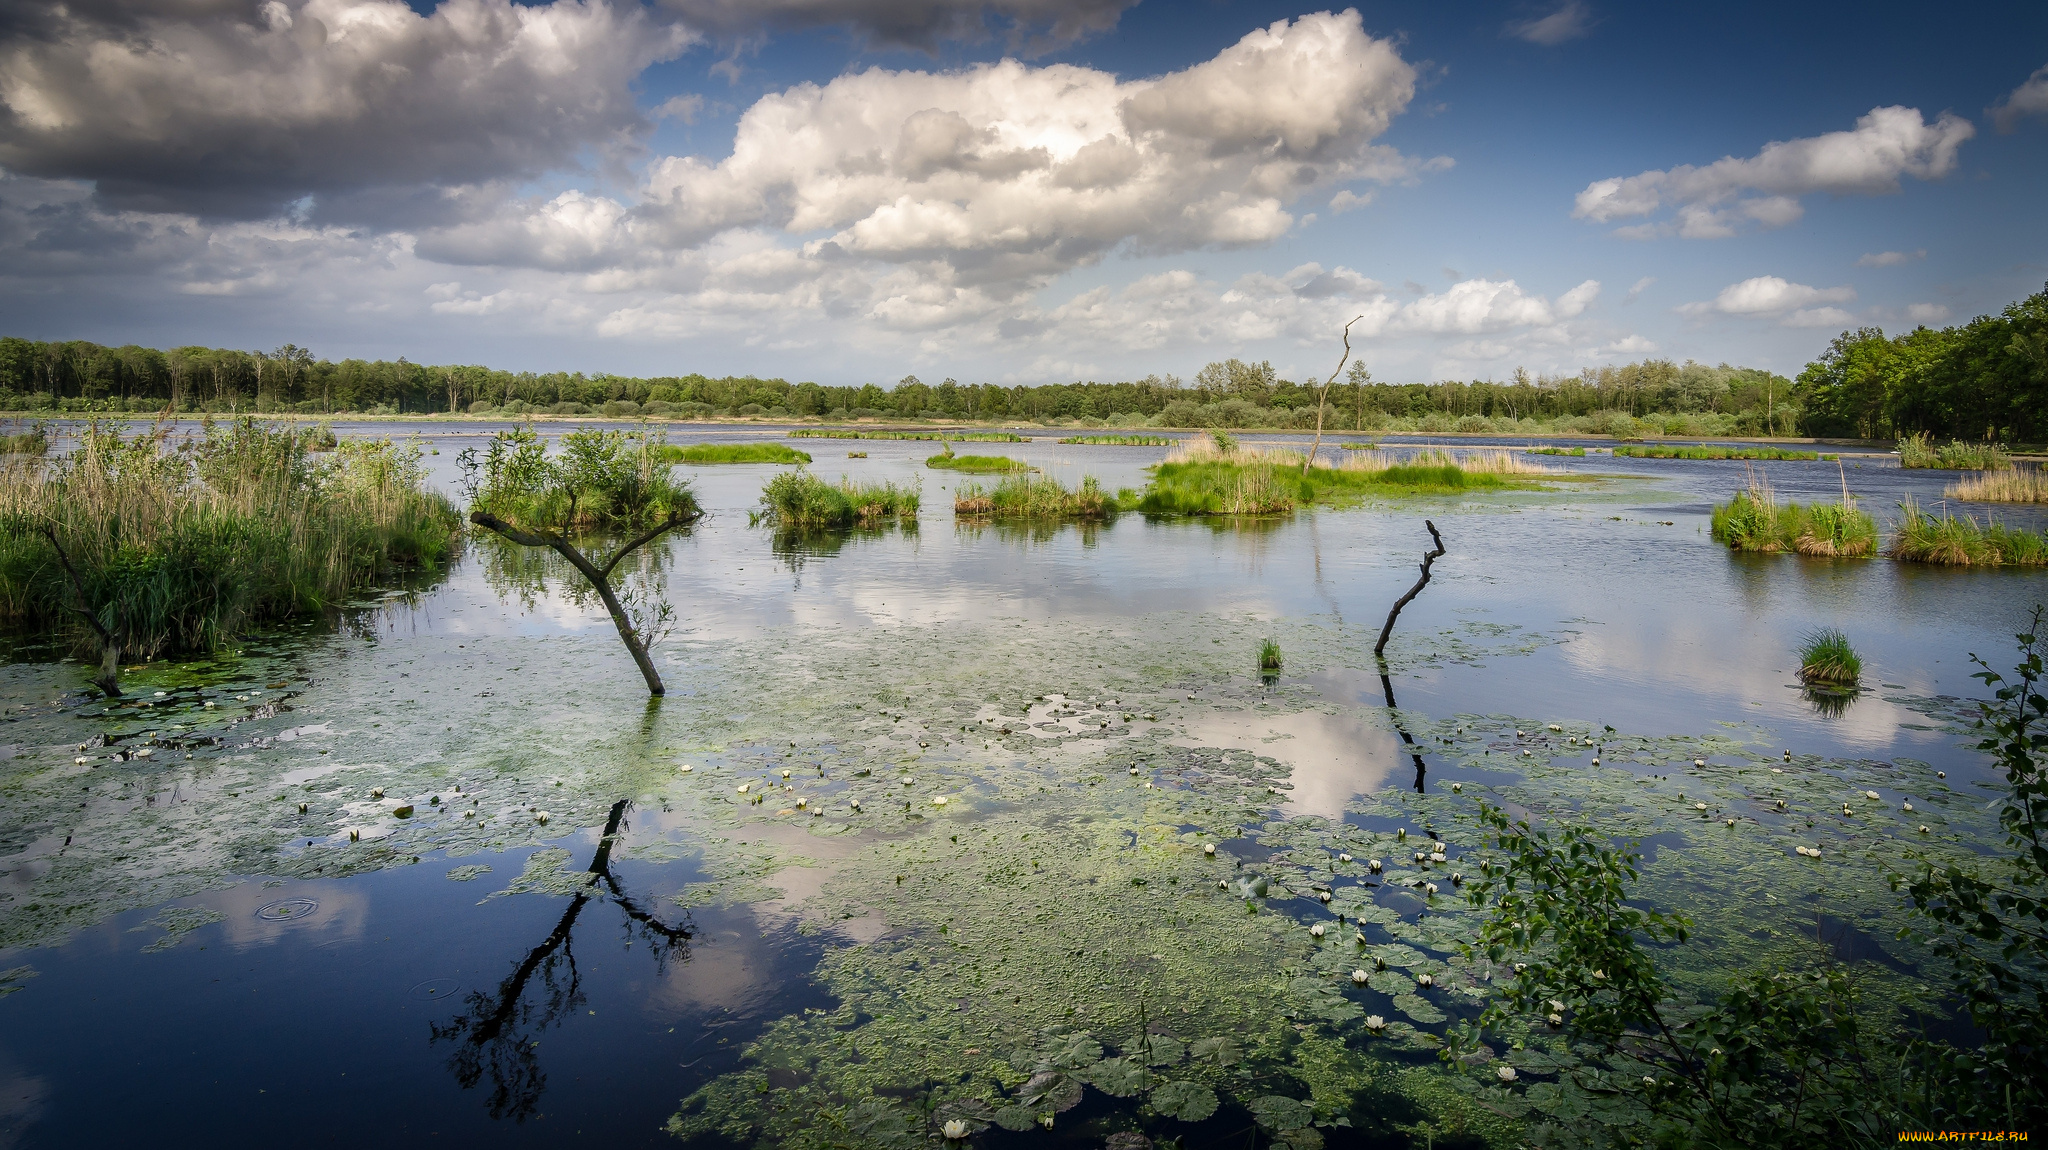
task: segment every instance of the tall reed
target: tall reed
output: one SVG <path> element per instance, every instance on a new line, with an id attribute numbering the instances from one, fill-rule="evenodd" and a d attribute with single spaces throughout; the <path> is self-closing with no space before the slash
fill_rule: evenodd
<path id="1" fill-rule="evenodd" d="M 2006 526 L 1994 520 L 1982 526 L 1972 517 L 1945 512 L 1939 516 L 1925 514 L 1910 497 L 1900 503 L 1901 516 L 1891 554 L 1901 560 L 1951 566 L 2048 565 L 2048 541 L 2042 534 Z"/>
<path id="2" fill-rule="evenodd" d="M 922 495 L 915 484 L 901 487 L 891 482 L 861 483 L 846 480 L 834 485 L 804 470 L 779 473 L 764 488 L 760 501 L 763 509 L 753 515 L 752 522 L 769 524 L 784 530 L 802 531 L 884 525 L 890 520 L 916 522 Z"/>
<path id="3" fill-rule="evenodd" d="M 1012 474 L 988 488 L 978 483 L 963 484 L 956 490 L 955 513 L 961 517 L 1004 519 L 1103 519 L 1113 516 L 1124 506 L 1135 502 L 1135 493 L 1122 492 L 1115 496 L 1104 490 L 1094 476 L 1084 476 L 1078 488 L 1070 489 L 1054 477 L 1034 474 Z"/>
<path id="4" fill-rule="evenodd" d="M 1746 487 L 1735 494 L 1728 503 L 1715 506 L 1711 521 L 1712 537 L 1733 550 L 1764 553 L 1795 553 L 1819 557 L 1862 557 L 1875 553 L 1879 536 L 1873 518 L 1853 505 L 1846 493 L 1842 502 L 1810 505 L 1779 504 L 1766 478 L 1752 471 Z"/>
<path id="5" fill-rule="evenodd" d="M 1968 443 L 1958 440 L 1942 445 L 1933 444 L 1925 432 L 1915 432 L 1899 440 L 1897 446 L 1901 468 L 1912 468 L 1999 471 L 2011 469 L 2013 464 L 2009 454 L 2001 446 L 1984 443 Z"/>
<path id="6" fill-rule="evenodd" d="M 1974 474 L 1947 486 L 1943 493 L 1946 498 L 1976 502 L 2028 503 L 2048 503 L 2048 474 L 2039 469 L 2015 469 Z"/>
<path id="7" fill-rule="evenodd" d="M 309 434 L 244 419 L 177 440 L 162 427 L 129 438 L 113 423 L 88 423 L 76 451 L 55 461 L 14 461 L 0 467 L 0 617 L 64 634 L 84 653 L 103 644 L 88 615 L 130 660 L 218 649 L 253 625 L 331 608 L 394 568 L 437 568 L 451 550 L 458 519 L 450 501 L 427 489 L 420 447 L 380 441 L 346 441 L 327 458 L 313 458 Z"/>

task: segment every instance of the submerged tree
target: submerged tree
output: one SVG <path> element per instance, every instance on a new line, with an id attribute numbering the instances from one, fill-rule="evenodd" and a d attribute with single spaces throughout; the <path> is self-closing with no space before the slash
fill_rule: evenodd
<path id="1" fill-rule="evenodd" d="M 673 480 L 657 434 L 582 429 L 562 436 L 560 453 L 551 456 L 542 438 L 529 427 L 497 433 L 480 460 L 473 448 L 459 456 L 472 521 L 521 546 L 552 549 L 577 569 L 603 603 L 653 696 L 666 691 L 648 653 L 673 617 L 673 608 L 652 587 L 622 596 L 612 579 L 624 559 L 670 530 L 695 520 L 701 513 L 687 482 Z M 635 532 L 605 557 L 587 554 L 571 538 L 615 531 Z"/>

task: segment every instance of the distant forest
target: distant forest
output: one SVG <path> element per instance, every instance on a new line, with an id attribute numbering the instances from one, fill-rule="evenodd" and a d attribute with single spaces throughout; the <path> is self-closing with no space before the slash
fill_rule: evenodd
<path id="1" fill-rule="evenodd" d="M 180 412 L 565 414 L 1005 420 L 1183 427 L 1312 427 L 1318 382 L 1278 379 L 1270 363 L 1212 362 L 1190 380 L 1154 375 L 1138 381 L 1008 386 L 904 378 L 892 385 L 831 386 L 773 378 L 509 372 L 481 366 L 324 359 L 289 343 L 271 352 L 191 347 L 169 349 L 0 338 L 0 409 L 22 412 Z M 1875 327 L 1841 334 L 1795 381 L 1757 369 L 1653 359 L 1566 376 L 1532 376 L 1518 369 L 1508 381 L 1376 382 L 1361 363 L 1332 388 L 1327 425 L 1336 430 L 1513 431 L 1542 429 L 1679 434 L 1804 434 L 1882 439 L 1913 431 L 1960 438 L 2029 442 L 2048 440 L 2048 287 L 1998 314 L 1940 330 L 1923 327 L 1891 338 Z"/>

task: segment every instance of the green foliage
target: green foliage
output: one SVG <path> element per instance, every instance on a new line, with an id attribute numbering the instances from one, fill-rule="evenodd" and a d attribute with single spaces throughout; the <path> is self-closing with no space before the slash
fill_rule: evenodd
<path id="1" fill-rule="evenodd" d="M 38 423 L 28 431 L 0 436 L 0 455 L 21 455 L 42 456 L 48 452 L 48 438 L 45 425 Z"/>
<path id="2" fill-rule="evenodd" d="M 755 463 L 790 464 L 808 464 L 813 458 L 807 453 L 795 450 L 783 444 L 768 442 L 751 442 L 738 444 L 662 445 L 659 454 L 664 461 L 694 464 Z"/>
<path id="3" fill-rule="evenodd" d="M 1260 671 L 1268 673 L 1280 671 L 1282 665 L 1282 653 L 1278 643 L 1268 637 L 1261 644 L 1258 661 Z"/>
<path id="4" fill-rule="evenodd" d="M 326 459 L 314 458 L 306 431 L 255 423 L 245 418 L 175 441 L 163 428 L 126 438 L 115 425 L 93 421 L 84 428 L 78 450 L 50 463 L 22 459 L 0 467 L 0 616 L 69 635 L 83 652 L 101 643 L 77 612 L 90 614 L 131 658 L 217 650 L 254 625 L 333 608 L 395 568 L 438 568 L 451 548 L 457 518 L 448 500 L 428 490 L 419 445 L 372 441 L 346 441 Z M 53 534 L 79 577 L 74 586 L 46 532 Z"/>
<path id="5" fill-rule="evenodd" d="M 949 451 L 929 457 L 926 461 L 927 468 L 950 470 L 973 473 L 997 473 L 1027 471 L 1032 469 L 1024 461 L 1004 456 L 954 455 Z"/>
<path id="6" fill-rule="evenodd" d="M 1137 494 L 1127 489 L 1112 495 L 1104 490 L 1094 476 L 1084 476 L 1078 488 L 1070 489 L 1054 477 L 1032 474 L 1014 474 L 987 488 L 978 483 L 966 483 L 957 488 L 954 507 L 956 515 L 969 518 L 1006 520 L 1098 520 L 1112 517 L 1120 510 L 1129 510 L 1137 505 Z"/>
<path id="7" fill-rule="evenodd" d="M 1897 446 L 1901 467 L 1911 469 L 1943 469 L 1989 471 L 2005 471 L 2013 468 L 2012 458 L 2001 446 L 1987 443 L 1967 443 L 1957 440 L 1941 445 L 1931 444 L 1925 432 L 1915 432 L 1900 439 Z"/>
<path id="8" fill-rule="evenodd" d="M 1948 566 L 2048 565 L 2048 539 L 2039 533 L 2010 527 L 1994 521 L 1982 526 L 1972 517 L 1946 512 L 1937 517 L 1922 512 L 1910 498 L 1901 503 L 1901 516 L 1891 554 L 1901 560 Z"/>
<path id="9" fill-rule="evenodd" d="M 640 528 L 660 519 L 693 517 L 699 511 L 688 481 L 674 481 L 659 432 L 582 429 L 562 435 L 559 451 L 551 454 L 544 439 L 529 426 L 499 432 L 494 435 L 480 458 L 472 447 L 458 457 L 463 487 L 475 509 L 489 513 L 518 528 L 562 535 L 573 531 Z"/>
<path id="10" fill-rule="evenodd" d="M 968 442 L 1030 442 L 1030 438 L 1007 432 L 964 432 L 942 431 L 925 432 L 905 431 L 875 431 L 823 428 L 819 429 L 796 429 L 787 433 L 794 438 L 816 438 L 870 440 L 944 441 L 949 440 Z"/>
<path id="11" fill-rule="evenodd" d="M 1566 448 L 1548 447 L 1546 448 L 1528 448 L 1528 454 L 1558 456 L 1585 457 L 1588 449 L 1582 447 Z"/>
<path id="12" fill-rule="evenodd" d="M 1105 445 L 1124 446 L 1170 446 L 1176 443 L 1175 439 L 1162 436 L 1130 435 L 1097 435 L 1093 436 L 1073 436 L 1060 438 L 1057 442 L 1063 444 Z"/>
<path id="13" fill-rule="evenodd" d="M 1801 664 L 1799 673 L 1802 680 L 1809 684 L 1831 687 L 1854 687 L 1860 678 L 1861 662 L 1846 634 L 1838 628 L 1819 628 L 1805 636 L 1800 652 Z"/>
<path id="14" fill-rule="evenodd" d="M 1667 459 L 1712 460 L 1776 460 L 1809 461 L 1820 459 L 1835 460 L 1837 455 L 1821 455 L 1816 452 L 1764 447 L 1746 447 L 1691 445 L 1618 445 L 1612 450 L 1615 457 Z M 1584 455 L 1584 449 L 1577 449 L 1577 454 Z"/>
<path id="15" fill-rule="evenodd" d="M 1983 1047 L 1966 1055 L 1936 1049 L 1937 1066 L 1971 1084 L 1953 1123 L 2040 1129 L 2048 1125 L 2048 697 L 2043 694 L 2047 612 L 2036 606 L 2027 631 L 2017 636 L 2021 659 L 2010 680 L 1973 654 L 1978 678 L 1995 691 L 1995 701 L 1980 704 L 1978 749 L 1992 756 L 2005 773 L 2006 789 L 1998 808 L 2008 854 L 1963 860 L 1923 858 L 1912 876 L 1893 875 L 1892 887 L 1904 890 L 1923 921 L 1918 933 L 1949 966 L 1950 985 L 1984 1035 Z"/>
<path id="16" fill-rule="evenodd" d="M 915 522 L 919 510 L 920 493 L 915 486 L 899 487 L 891 482 L 856 484 L 848 479 L 835 486 L 804 470 L 777 474 L 764 488 L 760 501 L 763 509 L 753 516 L 754 523 L 765 523 L 786 531 L 807 531 L 881 525 L 889 521 Z"/>

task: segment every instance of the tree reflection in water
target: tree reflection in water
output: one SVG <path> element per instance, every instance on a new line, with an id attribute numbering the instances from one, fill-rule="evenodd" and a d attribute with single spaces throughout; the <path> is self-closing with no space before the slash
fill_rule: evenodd
<path id="1" fill-rule="evenodd" d="M 1381 661 L 1380 676 L 1390 717 L 1397 732 L 1409 748 L 1415 771 L 1414 789 L 1418 793 L 1425 793 L 1426 767 L 1415 741 L 1401 720 L 1393 688 L 1384 661 Z"/>
<path id="2" fill-rule="evenodd" d="M 690 928 L 664 924 L 626 892 L 611 871 L 611 857 L 629 801 L 621 800 L 614 805 L 588 871 L 589 877 L 547 937 L 521 960 L 494 992 L 472 991 L 467 998 L 465 1011 L 450 1022 L 431 1026 L 431 1041 L 458 1044 L 448 1063 L 464 1090 L 473 1088 L 488 1075 L 493 1086 L 488 1109 L 492 1118 L 521 1122 L 535 1114 L 547 1081 L 538 1059 L 537 1033 L 558 1023 L 585 1003 L 573 948 L 573 930 L 584 908 L 593 901 L 610 901 L 624 911 L 629 930 L 650 943 L 658 973 L 665 971 L 668 963 L 689 961 Z"/>

